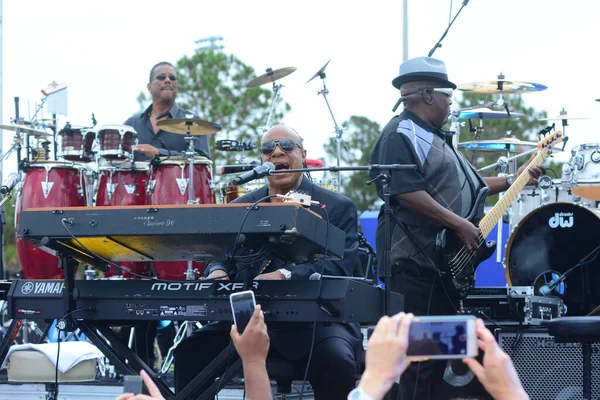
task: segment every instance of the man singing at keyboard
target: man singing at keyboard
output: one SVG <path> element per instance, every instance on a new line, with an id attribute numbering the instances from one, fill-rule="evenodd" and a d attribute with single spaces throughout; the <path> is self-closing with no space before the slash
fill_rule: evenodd
<path id="1" fill-rule="evenodd" d="M 318 322 L 317 326 L 292 324 L 288 327 L 270 330 L 271 342 L 269 357 L 288 361 L 294 370 L 294 380 L 302 380 L 306 369 L 314 330 L 315 335 L 313 352 L 307 377 L 313 388 L 316 399 L 345 399 L 356 383 L 360 375 L 358 360 L 363 350 L 359 325 L 338 323 L 324 324 Z M 325 275 L 352 276 L 357 258 L 358 239 L 357 226 L 357 210 L 354 204 L 346 197 L 316 185 L 300 172 L 275 174 L 268 177 L 268 184 L 235 200 L 236 203 L 252 203 L 270 195 L 285 195 L 292 191 L 308 195 L 322 205 L 310 207 L 312 210 L 346 233 L 344 257 L 339 261 L 320 261 L 310 264 L 283 264 L 270 260 L 264 260 L 254 280 L 308 280 L 312 274 L 317 273 Z M 180 391 L 224 349 L 229 345 L 229 323 L 223 330 L 222 325 L 206 326 L 180 343 L 176 350 L 175 363 L 175 374 L 176 392 Z M 266 132 L 261 141 L 261 158 L 263 163 L 272 162 L 276 169 L 296 169 L 305 167 L 306 151 L 303 147 L 303 140 L 297 132 L 288 126 L 276 125 Z M 223 263 L 211 263 L 204 269 L 205 279 L 230 279 L 229 272 Z M 270 197 L 266 201 L 283 201 L 279 198 Z M 240 280 L 244 277 L 231 276 L 235 280 Z M 278 371 L 268 371 L 272 374 Z"/>

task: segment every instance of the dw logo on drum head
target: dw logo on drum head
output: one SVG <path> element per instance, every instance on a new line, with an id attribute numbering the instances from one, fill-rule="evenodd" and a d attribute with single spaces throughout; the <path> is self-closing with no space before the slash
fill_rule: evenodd
<path id="1" fill-rule="evenodd" d="M 564 228 L 572 228 L 574 221 L 573 217 L 573 213 L 555 213 L 549 220 L 549 226 L 554 229 L 559 227 Z"/>

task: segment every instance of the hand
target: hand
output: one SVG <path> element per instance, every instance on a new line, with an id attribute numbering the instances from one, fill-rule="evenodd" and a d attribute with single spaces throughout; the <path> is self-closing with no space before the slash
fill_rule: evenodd
<path id="1" fill-rule="evenodd" d="M 209 274 L 205 279 L 224 280 L 229 280 L 229 277 L 226 271 L 221 269 L 217 269 Z"/>
<path id="2" fill-rule="evenodd" d="M 500 348 L 491 332 L 485 326 L 482 320 L 478 318 L 477 323 L 478 346 L 484 353 L 483 362 L 483 366 L 474 358 L 463 359 L 463 362 L 468 365 L 491 396 L 495 399 L 499 400 L 510 399 L 514 400 L 523 399 L 530 399 L 522 386 L 517 373 L 509 356 Z"/>
<path id="3" fill-rule="evenodd" d="M 244 363 L 266 363 L 266 359 L 269 348 L 270 340 L 265 322 L 263 313 L 260 305 L 256 305 L 252 316 L 248 324 L 244 330 L 243 334 L 239 334 L 236 325 L 232 325 L 230 335 L 237 352 Z"/>
<path id="4" fill-rule="evenodd" d="M 258 275 L 253 279 L 255 280 L 285 280 L 285 276 L 278 270 L 273 272 Z"/>
<path id="5" fill-rule="evenodd" d="M 144 154 L 149 157 L 154 157 L 160 154 L 158 149 L 155 147 L 149 144 L 138 144 L 132 149 L 136 152 L 140 152 Z"/>
<path id="6" fill-rule="evenodd" d="M 142 394 L 124 393 L 118 396 L 117 396 L 116 400 L 153 400 L 157 399 L 164 400 L 158 388 L 147 373 L 141 369 L 140 374 L 150 394 L 150 396 Z"/>
<path id="7" fill-rule="evenodd" d="M 541 175 L 545 173 L 545 169 L 542 165 L 533 167 L 529 170 L 529 175 L 530 173 L 531 177 L 528 183 L 528 185 L 537 185 L 538 183 L 538 179 Z M 517 176 L 518 176 L 525 171 L 525 170 L 535 157 L 535 154 L 533 154 L 528 161 L 521 166 L 518 171 Z"/>
<path id="8" fill-rule="evenodd" d="M 476 251 L 479 247 L 480 237 L 480 231 L 478 227 L 477 227 L 469 221 L 461 217 L 458 226 L 454 227 L 454 231 L 462 243 L 464 244 L 468 251 Z"/>
<path id="9" fill-rule="evenodd" d="M 366 360 L 366 368 L 360 382 L 359 387 L 368 395 L 374 399 L 382 399 L 392 386 L 406 369 L 411 362 L 406 358 L 406 353 L 408 346 L 408 338 L 409 330 L 413 315 L 409 314 L 400 313 L 392 317 L 385 316 L 380 319 L 367 345 Z"/>

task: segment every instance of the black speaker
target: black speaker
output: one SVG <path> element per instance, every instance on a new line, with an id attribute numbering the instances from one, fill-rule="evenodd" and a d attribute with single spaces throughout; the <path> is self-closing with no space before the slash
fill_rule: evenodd
<path id="1" fill-rule="evenodd" d="M 511 358 L 520 378 L 524 388 L 532 400 L 569 400 L 582 399 L 583 363 L 581 347 L 580 343 L 557 343 L 552 336 L 548 335 L 547 330 L 539 327 L 533 328 L 524 327 L 520 330 L 514 329 L 497 329 L 496 333 L 499 345 Z M 592 398 L 597 399 L 600 395 L 600 344 L 594 343 L 592 347 Z"/>

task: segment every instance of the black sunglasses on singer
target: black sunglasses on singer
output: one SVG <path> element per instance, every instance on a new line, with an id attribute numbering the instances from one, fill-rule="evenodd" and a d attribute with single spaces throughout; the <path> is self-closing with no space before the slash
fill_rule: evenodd
<path id="1" fill-rule="evenodd" d="M 272 154 L 275 150 L 276 146 L 279 146 L 284 152 L 288 153 L 293 151 L 296 146 L 301 149 L 302 149 L 301 145 L 290 139 L 284 139 L 282 140 L 268 141 L 261 144 L 260 149 L 263 155 L 268 155 Z"/>

